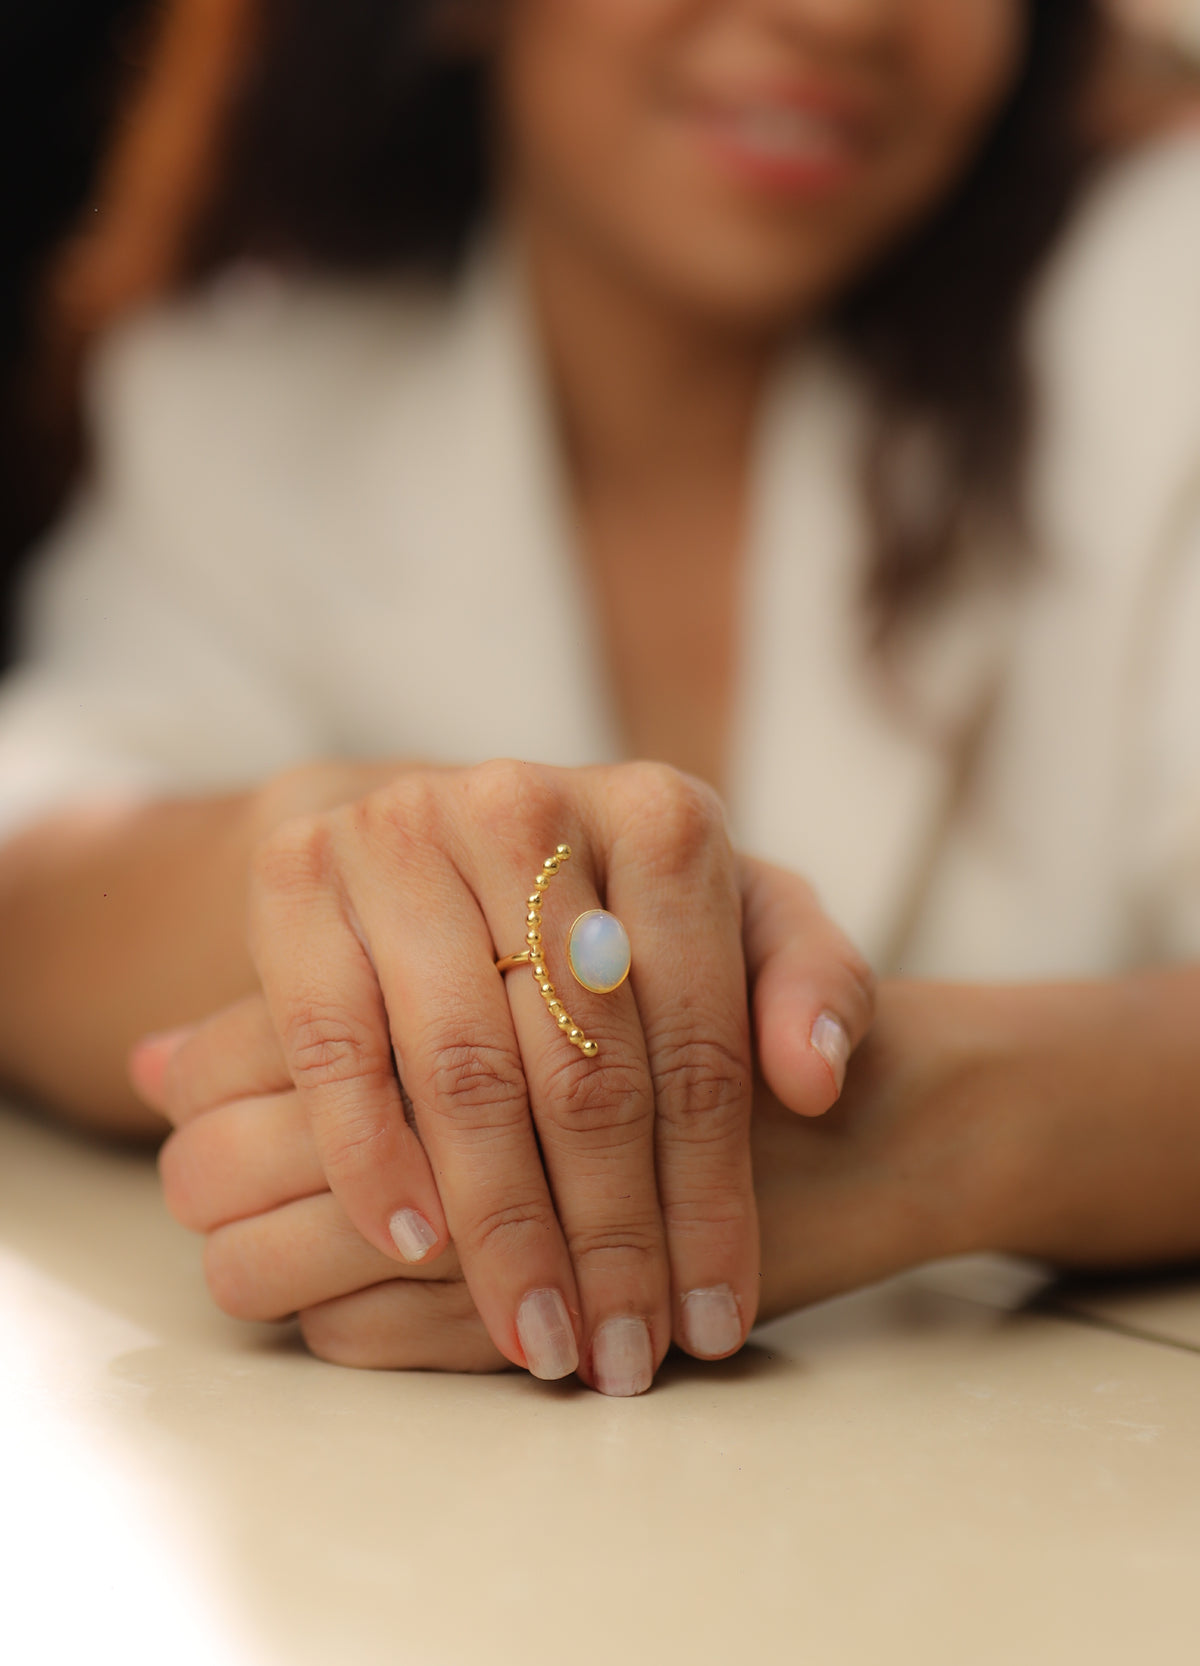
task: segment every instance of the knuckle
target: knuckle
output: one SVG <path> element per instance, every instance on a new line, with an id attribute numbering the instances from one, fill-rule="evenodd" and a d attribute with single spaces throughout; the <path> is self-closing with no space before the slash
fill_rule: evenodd
<path id="1" fill-rule="evenodd" d="M 750 1187 L 734 1188 L 727 1182 L 723 1185 L 694 1186 L 679 1195 L 668 1198 L 663 1205 L 663 1220 L 668 1239 L 673 1242 L 696 1240 L 710 1249 L 716 1241 L 735 1247 L 757 1232 L 757 1210 Z"/>
<path id="2" fill-rule="evenodd" d="M 264 1292 L 256 1279 L 254 1265 L 247 1255 L 243 1236 L 234 1229 L 224 1228 L 210 1233 L 205 1241 L 203 1253 L 203 1272 L 210 1295 L 219 1309 L 231 1317 L 244 1320 L 262 1320 L 281 1316 L 264 1297 Z"/>
<path id="3" fill-rule="evenodd" d="M 337 1310 L 337 1302 L 302 1310 L 298 1315 L 300 1330 L 306 1346 L 313 1355 L 330 1363 L 353 1367 L 368 1368 L 382 1363 L 383 1348 L 379 1337 L 373 1332 L 347 1322 Z M 395 1341 L 393 1337 L 392 1346 L 394 1352 Z"/>
<path id="4" fill-rule="evenodd" d="M 749 1119 L 752 1095 L 752 1071 L 749 1056 L 715 1036 L 689 1037 L 656 1041 L 652 1057 L 660 1114 L 671 1127 L 685 1127 L 689 1141 L 721 1141 L 741 1136 Z"/>
<path id="5" fill-rule="evenodd" d="M 386 1117 L 368 1107 L 340 1110 L 333 1132 L 322 1142 L 321 1157 L 323 1165 L 328 1172 L 342 1180 L 352 1179 L 353 1175 L 371 1167 L 378 1153 L 385 1158 L 391 1134 L 391 1125 Z"/>
<path id="6" fill-rule="evenodd" d="M 511 846 L 509 853 L 517 862 L 528 862 L 531 841 L 535 841 L 539 852 L 544 854 L 566 835 L 567 819 L 563 793 L 556 773 L 544 766 L 506 758 L 486 761 L 471 771 L 470 790 L 475 814 L 491 831 L 492 836 Z"/>
<path id="7" fill-rule="evenodd" d="M 476 1255 L 489 1261 L 498 1257 L 505 1263 L 525 1256 L 532 1247 L 543 1245 L 557 1230 L 556 1219 L 545 1203 L 536 1199 L 519 1199 L 484 1211 L 468 1229 L 466 1236 L 471 1249 Z"/>
<path id="8" fill-rule="evenodd" d="M 318 1004 L 310 1001 L 299 1004 L 285 1019 L 282 1038 L 292 1079 L 297 1087 L 308 1087 L 380 1077 L 384 1074 L 378 1041 L 365 1021 L 340 1006 Z"/>
<path id="9" fill-rule="evenodd" d="M 323 881 L 329 872 L 332 855 L 332 833 L 327 817 L 315 814 L 305 814 L 293 817 L 281 823 L 257 842 L 251 854 L 250 871 L 253 887 L 270 896 L 286 898 L 304 894 Z"/>
<path id="10" fill-rule="evenodd" d="M 601 1063 L 586 1061 L 565 1050 L 549 1065 L 540 1099 L 544 1116 L 555 1133 L 573 1140 L 603 1136 L 607 1145 L 618 1146 L 638 1140 L 653 1115 L 653 1096 L 645 1072 L 635 1065 L 617 1060 Z"/>
<path id="11" fill-rule="evenodd" d="M 390 844 L 403 850 L 441 844 L 444 786 L 432 775 L 420 771 L 405 774 L 355 806 L 355 819 L 359 830 L 374 837 L 382 831 Z"/>
<path id="12" fill-rule="evenodd" d="M 515 1047 L 499 1042 L 456 1038 L 433 1047 L 427 1094 L 436 1112 L 451 1116 L 457 1127 L 494 1127 L 511 1121 L 514 1112 L 524 1115 L 527 1103 L 527 1089 L 521 1058 Z"/>
<path id="13" fill-rule="evenodd" d="M 568 1237 L 568 1247 L 579 1277 L 585 1277 L 592 1269 L 612 1271 L 615 1265 L 625 1272 L 635 1272 L 639 1268 L 646 1272 L 665 1269 L 665 1249 L 659 1223 L 655 1220 L 615 1225 L 577 1228 Z"/>
<path id="14" fill-rule="evenodd" d="M 160 1183 L 168 1211 L 177 1222 L 189 1230 L 203 1230 L 203 1218 L 196 1195 L 195 1182 L 195 1166 L 190 1141 L 180 1131 L 170 1135 L 159 1149 L 157 1160 Z"/>
<path id="15" fill-rule="evenodd" d="M 700 779 L 659 763 L 640 763 L 629 767 L 635 772 L 626 784 L 632 795 L 631 815 L 632 827 L 655 871 L 668 875 L 687 871 L 715 851 L 730 857 L 723 805 L 715 791 Z"/>

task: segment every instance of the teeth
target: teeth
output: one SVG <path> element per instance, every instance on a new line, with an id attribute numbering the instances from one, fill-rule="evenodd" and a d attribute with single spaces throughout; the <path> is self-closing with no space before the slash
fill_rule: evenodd
<path id="1" fill-rule="evenodd" d="M 826 159 L 843 152 L 843 140 L 829 123 L 795 109 L 779 106 L 754 106 L 737 111 L 731 118 L 732 129 L 739 142 L 748 148 L 772 157 Z"/>

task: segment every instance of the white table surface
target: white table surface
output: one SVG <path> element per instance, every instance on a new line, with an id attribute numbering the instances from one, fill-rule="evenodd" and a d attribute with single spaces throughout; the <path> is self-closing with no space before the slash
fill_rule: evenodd
<path id="1" fill-rule="evenodd" d="M 167 1661 L 232 1666 L 484 1666 L 618 1666 L 801 1661 L 823 1666 L 1196 1665 L 1200 1650 L 1200 1277 L 1105 1289 L 1047 1288 L 1037 1269 L 980 1259 L 929 1268 L 761 1328 L 737 1360 L 713 1367 L 669 1359 L 649 1396 L 621 1401 L 514 1373 L 482 1378 L 344 1370 L 309 1357 L 291 1326 L 240 1325 L 212 1307 L 200 1276 L 200 1244 L 166 1215 L 151 1156 L 97 1145 L 12 1108 L 0 1108 L 0 1657 L 15 1666 Z"/>

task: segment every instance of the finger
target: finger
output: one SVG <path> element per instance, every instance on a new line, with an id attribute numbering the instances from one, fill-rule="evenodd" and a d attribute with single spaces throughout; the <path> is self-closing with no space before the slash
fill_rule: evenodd
<path id="1" fill-rule="evenodd" d="M 159 1032 L 145 1035 L 132 1044 L 126 1056 L 126 1071 L 130 1083 L 140 1099 L 153 1109 L 169 1117 L 166 1101 L 165 1074 L 171 1057 L 195 1026 L 188 1025 L 166 1032 Z"/>
<path id="2" fill-rule="evenodd" d="M 359 928 L 341 886 L 329 818 L 287 823 L 259 848 L 251 891 L 251 945 L 290 1078 L 300 1096 L 328 1182 L 361 1235 L 392 1261 L 414 1264 L 440 1256 L 448 1241 L 445 1218 L 429 1163 L 414 1129 L 406 1121 L 382 991 Z"/>
<path id="3" fill-rule="evenodd" d="M 424 1369 L 479 1373 L 510 1369 L 510 1362 L 493 1345 L 464 1283 L 420 1283 L 401 1278 L 333 1299 L 299 1312 L 299 1322 L 306 1344 L 315 1355 L 330 1362 L 353 1367 L 383 1369 Z"/>
<path id="4" fill-rule="evenodd" d="M 644 1030 L 657 1110 L 657 1169 L 672 1275 L 674 1336 L 679 1345 L 700 1358 L 724 1357 L 740 1348 L 756 1316 L 759 1278 L 759 1242 L 750 1149 L 753 1076 L 737 870 L 718 797 L 701 783 L 659 766 L 645 766 L 633 781 L 624 771 L 621 790 L 606 795 L 609 826 L 607 898 L 637 944 L 631 977 Z"/>
<path id="5" fill-rule="evenodd" d="M 346 864 L 347 891 L 366 934 L 391 1016 L 393 1046 L 437 1180 L 449 1225 L 477 1308 L 493 1341 L 505 1357 L 546 1379 L 567 1375 L 579 1365 L 579 1295 L 533 1131 L 523 1063 L 488 927 L 469 885 L 448 855 L 460 838 L 450 814 L 444 812 L 444 794 L 411 775 L 367 813 L 375 815 Z M 495 839 L 494 829 L 482 829 L 480 840 Z"/>
<path id="6" fill-rule="evenodd" d="M 171 1134 L 158 1151 L 158 1167 L 167 1206 L 175 1220 L 192 1231 L 207 1232 L 230 1221 L 265 1213 L 294 1200 L 329 1190 L 307 1116 L 296 1093 L 290 1088 L 286 1093 L 234 1101 L 197 1116 Z"/>
<path id="7" fill-rule="evenodd" d="M 316 1304 L 398 1276 L 398 1263 L 363 1240 L 334 1194 L 327 1191 L 285 1205 L 266 1214 L 232 1222 L 214 1230 L 204 1241 L 204 1271 L 210 1292 L 218 1306 L 233 1317 L 250 1320 L 276 1320 Z M 399 1276 L 419 1280 L 462 1278 L 452 1248 L 434 1266 L 413 1265 Z"/>
<path id="8" fill-rule="evenodd" d="M 287 1091 L 292 1085 L 284 1054 L 263 996 L 256 993 L 219 1011 L 202 1022 L 162 1036 L 144 1038 L 134 1048 L 130 1063 L 140 1089 L 177 1127 L 224 1102 Z"/>
<path id="9" fill-rule="evenodd" d="M 580 1375 L 606 1393 L 628 1395 L 647 1390 L 671 1340 L 670 1274 L 655 1175 L 654 1094 L 637 1005 L 628 983 L 602 996 L 581 987 L 569 972 L 566 944 L 570 926 L 579 915 L 601 906 L 583 836 L 568 859 L 555 856 L 556 832 L 579 813 L 551 797 L 540 804 L 527 784 L 522 798 L 530 823 L 512 849 L 480 846 L 471 878 L 483 901 L 496 944 L 518 940 L 524 923 L 544 933 L 537 944 L 545 977 L 519 967 L 506 977 L 507 992 L 520 1042 L 543 1159 L 579 1288 L 584 1338 Z M 596 1043 L 596 1056 L 588 1057 L 567 1038 L 575 1027 Z M 557 1015 L 541 992 L 549 983 L 566 1010 Z"/>
<path id="10" fill-rule="evenodd" d="M 752 983 L 754 1026 L 760 1065 L 767 1083 L 782 1103 L 798 1114 L 820 1116 L 841 1094 L 848 1060 L 869 1029 L 874 1009 L 874 977 L 868 964 L 840 930 L 824 914 L 810 886 L 801 878 L 773 865 L 745 856 L 739 858 L 743 885 L 745 955 Z"/>

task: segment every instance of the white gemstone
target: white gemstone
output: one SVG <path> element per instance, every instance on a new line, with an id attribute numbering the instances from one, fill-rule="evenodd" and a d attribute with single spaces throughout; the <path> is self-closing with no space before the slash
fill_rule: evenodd
<path id="1" fill-rule="evenodd" d="M 591 910 L 580 915 L 572 925 L 568 939 L 568 958 L 571 970 L 577 982 L 593 992 L 606 993 L 618 987 L 628 975 L 631 963 L 631 949 L 625 929 L 616 917 L 604 910 Z"/>

